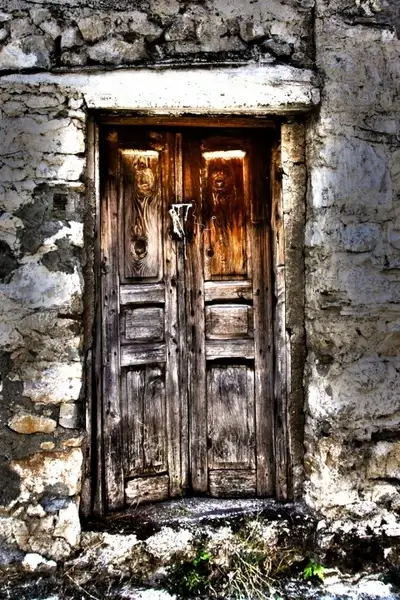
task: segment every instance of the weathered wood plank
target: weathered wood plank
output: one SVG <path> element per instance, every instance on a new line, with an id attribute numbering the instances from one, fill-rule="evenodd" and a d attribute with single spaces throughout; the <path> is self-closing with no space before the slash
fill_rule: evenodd
<path id="1" fill-rule="evenodd" d="M 167 470 L 166 449 L 167 444 L 166 419 L 165 376 L 164 369 L 154 364 L 130 370 L 124 371 L 122 379 L 122 394 L 124 410 L 124 428 L 123 432 L 124 442 L 125 465 L 124 469 L 125 477 L 129 477 L 137 475 L 150 475 Z"/>
<path id="2" fill-rule="evenodd" d="M 137 284 L 126 284 L 121 286 L 120 297 L 120 302 L 121 306 L 138 303 L 143 304 L 149 304 L 164 303 L 165 299 L 165 283 L 141 284 Z"/>
<path id="3" fill-rule="evenodd" d="M 260 185 L 260 181 L 265 181 L 265 173 L 268 162 L 267 148 L 263 147 L 259 144 L 251 154 L 252 169 L 251 173 L 252 181 L 251 187 L 253 191 L 252 204 L 253 214 L 261 216 L 252 227 L 252 251 L 254 256 L 253 265 L 254 321 L 255 373 L 255 407 L 257 462 L 257 496 L 273 495 L 275 490 L 274 449 L 274 406 L 273 383 L 273 354 L 271 266 L 269 226 L 262 217 L 266 212 L 266 208 L 258 205 L 268 204 L 269 199 L 268 188 Z M 258 182 L 256 186 L 254 179 Z"/>
<path id="4" fill-rule="evenodd" d="M 252 368 L 240 365 L 223 365 L 219 366 L 210 366 L 207 375 L 208 423 L 209 469 L 219 469 L 246 468 L 255 467 L 254 407 L 254 374 Z"/>
<path id="5" fill-rule="evenodd" d="M 121 348 L 121 367 L 127 367 L 135 365 L 140 365 L 144 364 L 165 362 L 166 358 L 166 347 L 165 343 L 150 343 L 152 344 L 132 345 L 126 345 Z"/>
<path id="6" fill-rule="evenodd" d="M 127 370 L 123 369 L 122 373 L 121 388 L 121 395 L 123 411 L 123 430 L 124 452 L 124 474 L 125 478 L 143 470 L 144 461 L 143 452 L 143 405 L 144 383 L 144 369 L 139 369 Z"/>
<path id="7" fill-rule="evenodd" d="M 164 325 L 164 309 L 156 307 L 150 307 L 142 308 L 138 308 L 128 309 L 124 312 L 124 316 L 122 322 L 122 333 L 125 338 L 125 342 L 138 341 L 163 341 L 165 328 Z"/>
<path id="8" fill-rule="evenodd" d="M 206 306 L 206 339 L 225 339 L 241 337 L 252 337 L 253 333 L 253 313 L 252 308 L 245 305 L 233 304 L 229 304 L 217 305 L 215 304 L 210 306 Z"/>
<path id="9" fill-rule="evenodd" d="M 159 165 L 159 152 L 153 150 L 131 149 L 123 149 L 121 153 L 121 177 L 124 212 L 124 274 L 126 278 L 144 279 L 148 278 L 159 279 L 162 271 L 162 254 L 160 230 L 161 218 L 161 191 Z"/>
<path id="10" fill-rule="evenodd" d="M 193 126 L 205 128 L 223 127 L 236 128 L 258 128 L 275 129 L 277 125 L 275 121 L 262 115 L 255 115 L 251 117 L 223 115 L 216 115 L 181 117 L 180 115 L 172 116 L 166 116 L 162 115 L 156 116 L 150 116 L 142 115 L 132 116 L 131 111 L 126 112 L 117 110 L 115 113 L 109 111 L 105 112 L 97 112 L 96 117 L 101 123 L 106 124 L 121 125 L 128 126 L 147 125 L 153 127 L 157 125 L 175 127 L 182 127 Z"/>
<path id="11" fill-rule="evenodd" d="M 284 330 L 279 342 L 282 348 L 286 347 L 286 396 L 282 396 L 282 405 L 278 407 L 278 417 L 283 422 L 276 425 L 282 427 L 282 454 L 286 447 L 287 457 L 287 486 L 277 490 L 278 494 L 290 499 L 302 497 L 304 472 L 303 460 L 304 450 L 303 440 L 304 436 L 304 398 L 303 379 L 306 347 L 304 325 L 304 238 L 306 210 L 307 178 L 305 151 L 305 128 L 304 123 L 292 121 L 283 125 L 281 129 L 282 159 L 277 158 L 277 168 L 282 174 L 282 191 L 279 190 L 279 178 L 277 182 L 276 198 L 281 198 L 281 212 L 283 224 L 281 238 L 284 249 L 284 267 L 285 290 L 286 302 L 282 308 L 285 312 Z M 284 476 L 282 472 L 282 479 L 279 475 L 279 485 Z"/>
<path id="12" fill-rule="evenodd" d="M 188 243 L 185 260 L 186 301 L 188 362 L 188 386 L 190 402 L 189 410 L 190 468 L 192 490 L 196 493 L 206 493 L 208 485 L 207 454 L 207 424 L 205 351 L 204 294 L 203 285 L 204 281 L 202 231 L 199 224 L 193 231 L 191 243 Z M 187 136 L 184 141 L 183 152 L 184 158 L 183 162 L 184 172 L 183 187 L 184 193 L 183 202 L 193 202 L 195 214 L 201 214 L 201 200 L 199 174 L 200 170 L 200 148 L 197 140 Z"/>
<path id="13" fill-rule="evenodd" d="M 162 500 L 168 497 L 169 483 L 169 478 L 167 474 L 144 478 L 136 478 L 131 480 L 126 483 L 125 493 L 127 506 L 134 506 L 148 502 L 152 502 Z"/>
<path id="14" fill-rule="evenodd" d="M 84 470 L 82 482 L 81 505 L 81 512 L 84 517 L 89 517 L 92 512 L 98 516 L 104 513 L 104 501 L 102 485 L 103 474 L 102 453 L 102 418 L 101 413 L 96 404 L 96 400 L 101 398 L 101 321 L 99 301 L 98 274 L 100 262 L 100 249 L 99 245 L 100 231 L 100 201 L 99 178 L 99 133 L 98 128 L 92 116 L 88 116 L 87 125 L 87 199 L 87 208 L 84 229 L 85 240 L 93 240 L 93 244 L 85 244 L 86 260 L 86 269 L 84 303 L 84 310 L 86 317 L 84 321 L 84 354 L 86 358 L 85 365 L 85 423 L 88 442 L 84 448 Z"/>
<path id="15" fill-rule="evenodd" d="M 167 433 L 165 385 L 165 370 L 155 365 L 145 367 L 145 372 L 143 402 L 143 445 L 144 469 L 149 473 L 160 470 L 167 471 Z"/>
<path id="16" fill-rule="evenodd" d="M 246 153 L 242 150 L 206 152 L 206 147 L 203 143 L 201 176 L 202 182 L 202 221 L 204 229 L 204 240 L 203 251 L 205 280 L 247 275 L 245 190 L 243 184 L 243 159 Z"/>
<path id="17" fill-rule="evenodd" d="M 234 340 L 207 340 L 206 345 L 206 360 L 212 360 L 229 358 L 236 359 L 244 359 L 249 360 L 254 359 L 255 352 L 253 340 L 249 339 L 236 339 Z"/>
<path id="18" fill-rule="evenodd" d="M 116 130 L 109 130 L 106 137 L 105 150 L 105 158 L 108 169 L 102 201 L 101 226 L 101 261 L 103 266 L 101 284 L 102 322 L 102 411 L 104 434 L 104 466 L 106 475 L 105 480 L 106 510 L 113 510 L 122 508 L 124 501 L 124 483 L 122 465 L 122 450 L 120 388 L 119 311 L 118 258 L 118 243 L 115 233 L 118 229 L 117 209 L 118 147 L 118 138 Z"/>
<path id="19" fill-rule="evenodd" d="M 183 451 L 182 446 L 182 430 L 185 426 L 183 419 L 186 413 L 182 414 L 181 403 L 186 397 L 186 390 L 181 388 L 179 380 L 181 355 L 182 349 L 179 337 L 182 333 L 179 326 L 180 320 L 178 303 L 179 289 L 177 282 L 178 275 L 176 243 L 169 234 L 171 225 L 168 209 L 179 190 L 179 184 L 176 178 L 176 163 L 178 159 L 175 146 L 175 136 L 171 133 L 166 133 L 164 146 L 165 150 L 162 154 L 162 182 L 163 204 L 164 258 L 165 294 L 165 329 L 166 351 L 166 426 L 169 480 L 169 493 L 171 497 L 180 496 L 183 483 L 181 465 Z M 175 160 L 175 172 L 171 167 Z M 182 179 L 181 164 L 179 170 Z M 187 446 L 183 449 L 187 455 Z"/>
<path id="20" fill-rule="evenodd" d="M 206 281 L 204 284 L 205 301 L 208 302 L 226 300 L 232 300 L 236 299 L 239 300 L 252 300 L 253 296 L 252 280 L 243 280 L 241 281 Z"/>
<path id="21" fill-rule="evenodd" d="M 209 475 L 209 492 L 211 496 L 216 497 L 239 498 L 254 497 L 256 494 L 256 472 L 247 470 L 210 470 Z"/>

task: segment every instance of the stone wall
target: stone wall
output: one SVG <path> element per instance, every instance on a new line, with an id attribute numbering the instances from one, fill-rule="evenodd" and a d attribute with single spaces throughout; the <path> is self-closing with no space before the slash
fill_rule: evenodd
<path id="1" fill-rule="evenodd" d="M 39 2 L 34 3 L 23 0 L 5 0 L 4 12 L 0 14 L 0 41 L 3 45 L 0 51 L 0 69 L 12 71 L 18 69 L 63 69 L 106 66 L 111 67 L 136 64 L 207 63 L 235 63 L 253 60 L 270 63 L 282 62 L 304 67 L 311 67 L 313 58 L 312 35 L 312 16 L 313 0 L 256 1 L 252 0 L 202 0 L 195 2 L 172 0 L 137 0 L 133 2 L 126 0 L 102 0 L 98 2 L 83 0 Z"/>
<path id="2" fill-rule="evenodd" d="M 299 109 L 290 93 L 312 80 L 303 68 L 314 68 L 322 88 L 321 106 L 307 121 L 307 197 L 305 314 L 307 363 L 304 381 L 306 400 L 305 496 L 308 503 L 331 519 L 365 519 L 378 530 L 384 518 L 391 533 L 400 505 L 399 374 L 400 231 L 399 66 L 400 11 L 396 0 L 315 0 L 255 1 L 213 0 L 186 2 L 154 0 L 131 2 L 82 0 L 33 2 L 7 0 L 0 14 L 0 286 L 2 313 L 0 324 L 1 353 L 0 464 L 0 535 L 5 541 L 2 561 L 14 560 L 22 552 L 36 552 L 59 560 L 79 544 L 79 504 L 84 446 L 84 285 L 92 215 L 86 200 L 87 113 L 96 106 L 96 85 L 103 86 L 99 107 L 124 108 L 113 104 L 114 87 L 101 83 L 104 70 L 125 67 L 120 77 L 162 65 L 163 83 L 177 65 L 247 66 L 253 82 L 267 65 L 272 81 L 265 97 L 279 96 L 276 105 L 260 102 L 260 111 L 284 112 Z M 210 106 L 210 111 L 246 111 L 246 88 L 240 93 L 232 72 L 223 84 L 226 88 Z M 133 91 L 126 90 L 127 97 L 141 94 L 138 78 Z"/>
<path id="3" fill-rule="evenodd" d="M 315 17 L 316 67 L 323 81 L 321 108 L 309 131 L 308 149 L 309 181 L 306 238 L 306 327 L 308 357 L 305 381 L 307 394 L 306 457 L 306 496 L 310 504 L 334 517 L 360 519 L 376 528 L 393 530 L 400 504 L 399 486 L 400 464 L 399 404 L 400 280 L 400 151 L 399 144 L 400 122 L 400 7 L 397 2 L 361 1 L 354 2 L 317 0 Z"/>
<path id="4" fill-rule="evenodd" d="M 53 544 L 53 554 L 60 558 L 66 555 L 77 542 L 79 533 L 78 501 L 82 466 L 82 435 L 78 406 L 82 385 L 82 329 L 84 256 L 83 247 L 83 224 L 85 209 L 84 185 L 81 179 L 85 164 L 85 114 L 82 110 L 82 101 L 51 86 L 21 86 L 1 89 L 0 156 L 0 247 L 3 258 L 0 269 L 0 288 L 2 312 L 0 365 L 2 389 L 0 451 L 0 492 L 3 517 L 0 521 L 0 531 L 12 545 L 17 538 L 20 549 L 44 553 Z M 4 515 L 13 516 L 12 526 Z"/>

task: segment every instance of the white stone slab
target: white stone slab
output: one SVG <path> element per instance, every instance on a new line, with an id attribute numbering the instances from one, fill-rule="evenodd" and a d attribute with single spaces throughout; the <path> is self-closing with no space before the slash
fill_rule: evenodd
<path id="1" fill-rule="evenodd" d="M 14 74 L 2 78 L 3 84 L 17 83 L 30 84 L 54 84 L 81 93 L 90 109 L 117 109 L 144 111 L 155 114 L 180 114 L 188 112 L 198 114 L 222 114 L 226 113 L 243 114 L 280 114 L 305 110 L 319 104 L 320 96 L 313 71 L 298 69 L 288 66 L 265 66 L 249 65 L 237 68 L 147 69 L 121 69 L 103 72 Z"/>

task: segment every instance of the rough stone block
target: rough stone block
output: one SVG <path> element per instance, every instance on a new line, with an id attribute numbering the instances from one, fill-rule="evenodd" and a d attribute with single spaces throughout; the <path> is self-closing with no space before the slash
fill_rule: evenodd
<path id="1" fill-rule="evenodd" d="M 52 433 L 58 424 L 53 419 L 44 417 L 39 415 L 21 414 L 17 414 L 9 421 L 8 426 L 14 431 L 18 433 L 25 434 L 46 433 Z"/>
<path id="2" fill-rule="evenodd" d="M 19 43 L 14 40 L 0 49 L 0 70 L 4 70 L 25 69 L 35 67 L 38 62 L 38 58 L 34 52 L 25 52 Z"/>
<path id="3" fill-rule="evenodd" d="M 41 452 L 22 459 L 14 459 L 11 463 L 11 468 L 21 477 L 21 500 L 28 500 L 32 494 L 42 495 L 48 487 L 59 485 L 64 487 L 66 495 L 73 496 L 80 493 L 81 480 L 82 452 L 79 448 L 74 448 L 70 450 L 47 452 Z"/>
<path id="4" fill-rule="evenodd" d="M 70 429 L 76 429 L 79 424 L 79 406 L 75 403 L 64 403 L 60 405 L 59 421 L 59 425 L 65 428 Z"/>
<path id="5" fill-rule="evenodd" d="M 107 29 L 104 17 L 103 18 L 99 15 L 94 14 L 90 16 L 79 19 L 77 23 L 78 27 L 83 38 L 87 42 L 92 43 L 97 41 L 102 38 L 105 34 Z"/>
<path id="6" fill-rule="evenodd" d="M 144 44 L 144 40 L 137 40 L 131 44 L 124 41 L 116 39 L 112 39 L 102 42 L 100 42 L 88 48 L 88 55 L 91 60 L 103 64 L 110 64 L 115 65 L 138 61 L 146 57 L 146 53 Z"/>
<path id="7" fill-rule="evenodd" d="M 53 535 L 56 537 L 65 539 L 72 548 L 75 548 L 79 543 L 81 529 L 79 515 L 77 505 L 73 502 L 71 502 L 67 507 L 60 510 L 58 514 L 58 518 L 56 524 Z"/>
<path id="8" fill-rule="evenodd" d="M 343 231 L 343 243 L 345 250 L 352 252 L 365 252 L 372 251 L 375 247 L 381 235 L 381 231 L 378 225 L 371 223 L 362 223 L 360 224 L 347 225 Z"/>
<path id="9" fill-rule="evenodd" d="M 371 479 L 377 479 L 400 480 L 400 442 L 387 442 L 383 441 L 378 443 L 371 449 L 371 453 L 367 468 L 367 477 Z"/>

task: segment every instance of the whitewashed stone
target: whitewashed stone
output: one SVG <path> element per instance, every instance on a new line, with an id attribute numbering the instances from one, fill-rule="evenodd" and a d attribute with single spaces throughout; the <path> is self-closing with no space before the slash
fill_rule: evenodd
<path id="1" fill-rule="evenodd" d="M 24 69 L 34 67 L 38 61 L 37 56 L 31 52 L 24 52 L 18 42 L 12 42 L 4 46 L 0 50 L 0 70 Z"/>
<path id="2" fill-rule="evenodd" d="M 35 504 L 37 505 L 31 505 L 27 507 L 26 514 L 30 517 L 39 518 L 43 518 L 46 516 L 46 512 L 40 504 Z"/>
<path id="3" fill-rule="evenodd" d="M 68 27 L 63 30 L 61 38 L 61 48 L 73 48 L 82 44 L 82 40 L 78 30 L 73 27 Z"/>
<path id="4" fill-rule="evenodd" d="M 148 69 L 113 71 L 97 74 L 56 75 L 43 73 L 28 75 L 9 75 L 4 78 L 5 83 L 15 84 L 27 82 L 34 84 L 49 83 L 67 87 L 83 95 L 89 109 L 111 109 L 142 110 L 145 105 L 150 110 L 182 113 L 187 111 L 206 115 L 212 106 L 212 112 L 240 114 L 273 112 L 279 114 L 301 110 L 318 104 L 320 97 L 314 74 L 311 70 L 296 69 L 287 65 L 271 66 L 256 66 L 250 65 L 245 67 L 218 69 L 184 69 L 152 70 Z M 132 95 L 132 88 L 137 91 Z"/>
<path id="5" fill-rule="evenodd" d="M 83 172 L 85 161 L 83 158 L 72 155 L 67 155 L 48 154 L 44 160 L 39 163 L 36 170 L 36 177 L 40 179 L 64 180 L 71 181 L 75 181 L 79 180 Z"/>
<path id="6" fill-rule="evenodd" d="M 35 25 L 39 25 L 44 21 L 49 21 L 51 18 L 51 14 L 49 10 L 45 8 L 37 7 L 39 8 L 33 8 L 29 11 L 30 17 L 32 21 Z"/>
<path id="7" fill-rule="evenodd" d="M 177 532 L 169 527 L 163 527 L 160 531 L 147 539 L 145 543 L 147 551 L 154 556 L 164 561 L 172 560 L 175 555 L 181 553 L 186 553 L 191 551 L 191 544 L 193 540 L 193 533 L 186 529 L 181 529 Z"/>
<path id="8" fill-rule="evenodd" d="M 372 449 L 367 469 L 367 477 L 373 479 L 400 479 L 400 442 L 387 442 L 383 441 L 377 443 Z"/>
<path id="9" fill-rule="evenodd" d="M 26 98 L 25 102 L 26 106 L 33 109 L 38 108 L 48 108 L 60 106 L 60 102 L 58 98 L 54 96 L 43 94 L 38 95 L 30 95 Z"/>
<path id="10" fill-rule="evenodd" d="M 79 362 L 70 364 L 56 363 L 39 363 L 27 366 L 24 370 L 24 394 L 34 402 L 52 405 L 55 404 L 67 403 L 78 399 L 82 383 L 82 364 Z"/>
<path id="11" fill-rule="evenodd" d="M 82 36 L 85 41 L 92 43 L 97 41 L 105 35 L 106 31 L 106 25 L 103 18 L 99 15 L 94 14 L 90 16 L 80 19 L 77 23 L 79 29 Z"/>
<path id="12" fill-rule="evenodd" d="M 61 35 L 62 31 L 62 29 L 58 24 L 57 22 L 51 19 L 47 20 L 44 20 L 40 25 L 40 29 L 47 34 L 54 40 Z"/>
<path id="13" fill-rule="evenodd" d="M 17 40 L 32 33 L 32 24 L 29 18 L 15 18 L 10 21 L 10 32 L 12 37 Z"/>
<path id="14" fill-rule="evenodd" d="M 129 560 L 134 549 L 141 543 L 135 534 L 116 534 L 88 532 L 83 532 L 81 538 L 81 546 L 85 551 L 73 562 L 81 568 L 90 565 L 95 564 L 108 571 L 118 568 L 124 560 Z"/>
<path id="15" fill-rule="evenodd" d="M 27 553 L 22 561 L 22 565 L 24 569 L 31 572 L 35 572 L 39 569 L 52 569 L 57 567 L 56 561 L 48 560 L 39 554 L 33 553 Z"/>
<path id="16" fill-rule="evenodd" d="M 104 64 L 117 64 L 138 61 L 145 57 L 146 54 L 143 41 L 139 40 L 132 43 L 128 43 L 117 39 L 113 39 L 98 43 L 88 48 L 88 56 L 94 61 Z"/>
<path id="17" fill-rule="evenodd" d="M 4 28 L 0 29 L 0 43 L 2 43 L 8 38 L 9 34 L 8 30 Z"/>
<path id="18" fill-rule="evenodd" d="M 21 547 L 26 543 L 29 536 L 29 532 L 26 524 L 23 520 L 14 517 L 0 516 L 0 540 L 7 540 L 9 544 L 16 544 L 17 547 Z"/>
<path id="19" fill-rule="evenodd" d="M 48 442 L 43 442 L 40 444 L 40 448 L 43 450 L 47 451 L 52 450 L 55 448 L 55 443 L 50 441 L 46 441 Z"/>
<path id="20" fill-rule="evenodd" d="M 79 406 L 75 403 L 64 403 L 60 405 L 59 419 L 59 423 L 62 427 L 70 429 L 74 429 L 78 427 L 79 421 Z"/>
<path id="21" fill-rule="evenodd" d="M 368 223 L 359 224 L 347 225 L 343 232 L 343 243 L 345 250 L 352 252 L 365 252 L 372 251 L 375 247 L 381 234 L 378 224 Z"/>
<path id="22" fill-rule="evenodd" d="M 71 502 L 68 507 L 60 510 L 58 514 L 58 519 L 54 531 L 54 536 L 65 539 L 72 548 L 75 548 L 79 543 L 81 529 L 78 509 L 75 503 Z"/>
<path id="23" fill-rule="evenodd" d="M 21 499 L 28 500 L 31 494 L 42 494 L 47 486 L 53 486 L 57 484 L 61 484 L 65 485 L 66 495 L 73 496 L 80 492 L 81 473 L 82 461 L 83 459 L 81 450 L 77 448 L 72 449 L 38 453 L 22 459 L 14 459 L 11 463 L 11 468 L 17 472 L 21 478 Z"/>
<path id="24" fill-rule="evenodd" d="M 47 433 L 52 433 L 55 429 L 58 423 L 52 419 L 37 415 L 25 414 L 17 414 L 9 421 L 8 426 L 14 431 L 18 433 L 24 434 Z"/>
<path id="25" fill-rule="evenodd" d="M 73 295 L 81 293 L 81 282 L 78 273 L 70 274 L 58 272 L 51 272 L 43 265 L 35 261 L 38 259 L 32 259 L 20 267 L 13 275 L 10 284 L 7 288 L 0 286 L 0 290 L 7 294 L 10 299 L 24 304 L 33 308 L 53 308 L 65 306 L 66 307 L 71 306 Z"/>

